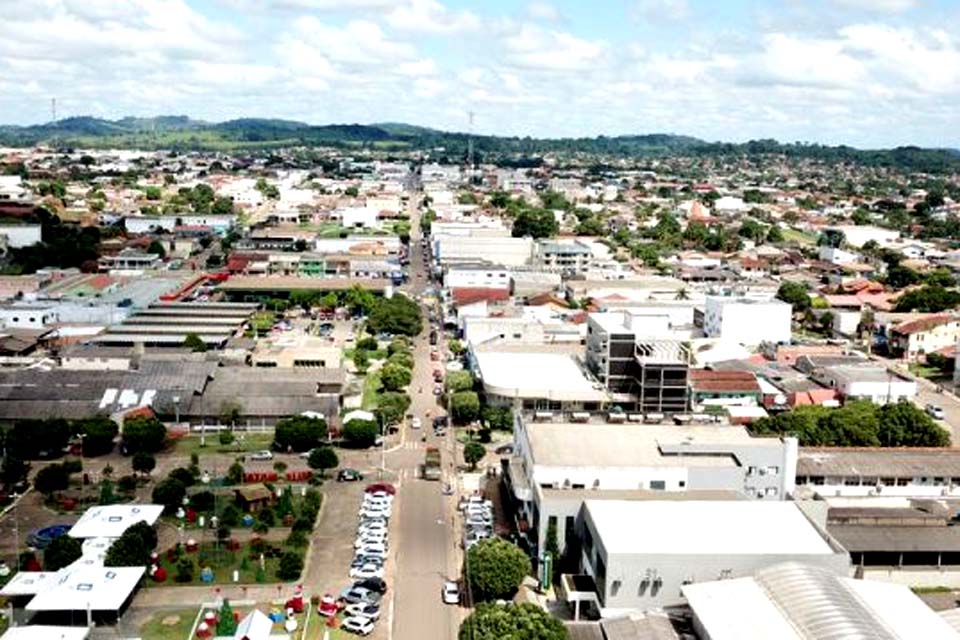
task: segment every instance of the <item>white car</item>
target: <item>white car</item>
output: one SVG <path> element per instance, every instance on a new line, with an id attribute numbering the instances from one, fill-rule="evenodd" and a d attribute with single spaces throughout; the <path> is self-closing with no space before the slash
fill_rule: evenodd
<path id="1" fill-rule="evenodd" d="M 361 616 L 352 616 L 343 620 L 341 627 L 345 631 L 359 635 L 365 636 L 370 634 L 373 630 L 375 625 L 371 619 Z"/>
<path id="2" fill-rule="evenodd" d="M 477 507 L 475 506 L 485 507 L 490 509 L 494 508 L 492 502 L 480 496 L 470 496 L 462 501 L 460 505 L 460 509 L 465 511 L 472 506 Z"/>
<path id="3" fill-rule="evenodd" d="M 384 573 L 383 567 L 372 564 L 367 564 L 361 567 L 349 570 L 349 577 L 357 579 L 382 578 Z"/>
<path id="4" fill-rule="evenodd" d="M 380 557 L 385 559 L 387 555 L 387 549 L 385 544 L 381 543 L 370 543 L 359 548 L 356 552 L 359 555 Z"/>
<path id="5" fill-rule="evenodd" d="M 267 461 L 272 460 L 274 456 L 272 452 L 268 450 L 262 450 L 249 454 L 249 459 L 255 461 Z"/>
<path id="6" fill-rule="evenodd" d="M 460 604 L 460 594 L 458 584 L 453 581 L 445 581 L 442 587 L 442 599 L 445 604 Z"/>
<path id="7" fill-rule="evenodd" d="M 370 492 L 365 494 L 365 499 L 368 498 L 385 499 L 392 502 L 395 497 L 386 491 L 381 490 Z"/>
<path id="8" fill-rule="evenodd" d="M 360 549 L 370 545 L 379 544 L 385 547 L 387 546 L 388 542 L 386 535 L 364 535 L 356 538 L 354 546 L 355 549 Z"/>
<path id="9" fill-rule="evenodd" d="M 418 417 L 414 417 L 411 421 L 411 428 L 416 429 L 420 429 L 422 426 L 422 422 L 420 418 Z"/>
<path id="10" fill-rule="evenodd" d="M 391 509 L 388 507 L 373 506 L 371 507 L 365 507 L 360 511 L 359 516 L 362 518 L 390 518 L 391 514 Z"/>
<path id="11" fill-rule="evenodd" d="M 362 602 L 347 606 L 345 611 L 348 616 L 358 616 L 367 618 L 373 621 L 377 621 L 380 616 L 380 604 Z"/>
<path id="12" fill-rule="evenodd" d="M 363 501 L 361 506 L 366 508 L 369 507 L 382 507 L 389 508 L 392 504 L 392 500 L 387 498 L 379 497 L 366 497 Z"/>
<path id="13" fill-rule="evenodd" d="M 372 521 L 367 523 L 363 523 L 358 526 L 358 534 L 369 533 L 385 533 L 388 531 L 388 527 L 385 521 L 380 520 L 376 521 Z"/>
<path id="14" fill-rule="evenodd" d="M 466 518 L 465 524 L 472 527 L 473 526 L 492 527 L 493 523 L 492 518 L 477 515 L 473 515 Z"/>

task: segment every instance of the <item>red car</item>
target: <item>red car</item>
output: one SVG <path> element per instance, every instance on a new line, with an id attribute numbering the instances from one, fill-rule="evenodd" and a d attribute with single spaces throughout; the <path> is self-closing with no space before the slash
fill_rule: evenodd
<path id="1" fill-rule="evenodd" d="M 396 488 L 392 484 L 383 482 L 375 483 L 369 485 L 365 488 L 365 492 L 368 493 L 385 492 L 391 495 L 396 495 Z"/>

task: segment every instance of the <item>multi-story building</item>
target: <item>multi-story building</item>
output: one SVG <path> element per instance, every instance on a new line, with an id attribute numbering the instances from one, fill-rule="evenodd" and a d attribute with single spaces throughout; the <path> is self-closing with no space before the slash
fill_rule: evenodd
<path id="1" fill-rule="evenodd" d="M 895 356 L 907 359 L 915 359 L 925 354 L 929 354 L 947 347 L 954 347 L 960 337 L 960 318 L 954 315 L 944 313 L 925 315 L 921 317 L 894 325 L 889 329 L 888 342 L 890 350 Z"/>
<path id="2" fill-rule="evenodd" d="M 582 273 L 588 269 L 591 263 L 592 253 L 589 247 L 579 242 L 562 242 L 551 240 L 541 240 L 537 243 L 535 261 L 538 267 L 548 271 L 553 271 L 568 274 L 577 274 Z"/>
<path id="3" fill-rule="evenodd" d="M 792 308 L 788 303 L 778 300 L 761 300 L 743 297 L 707 296 L 702 324 L 705 336 L 755 347 L 763 342 L 786 343 L 791 340 L 791 330 Z"/>
<path id="4" fill-rule="evenodd" d="M 684 426 L 649 424 L 604 423 L 587 414 L 587 422 L 540 422 L 536 413 L 520 414 L 515 418 L 514 455 L 506 464 L 505 481 L 509 486 L 520 516 L 530 527 L 532 543 L 542 549 L 549 523 L 556 523 L 561 550 L 567 532 L 574 530 L 574 521 L 584 499 L 627 499 L 638 500 L 684 492 L 712 492 L 758 500 L 781 500 L 793 492 L 798 446 L 795 438 L 753 438 L 744 427 L 731 425 L 700 425 Z"/>

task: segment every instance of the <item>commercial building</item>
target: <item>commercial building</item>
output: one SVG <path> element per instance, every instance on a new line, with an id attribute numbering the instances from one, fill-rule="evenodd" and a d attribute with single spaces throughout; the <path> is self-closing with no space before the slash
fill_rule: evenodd
<path id="1" fill-rule="evenodd" d="M 43 329 L 59 321 L 59 315 L 53 305 L 21 303 L 15 303 L 10 305 L 0 306 L 0 327 L 8 329 Z"/>
<path id="2" fill-rule="evenodd" d="M 960 319 L 953 314 L 929 314 L 918 318 L 893 325 L 888 331 L 888 345 L 891 352 L 894 356 L 912 360 L 924 355 L 938 351 L 942 349 L 955 347 L 960 336 Z"/>
<path id="3" fill-rule="evenodd" d="M 536 245 L 536 253 L 534 261 L 538 268 L 548 271 L 558 272 L 566 275 L 579 274 L 587 270 L 591 263 L 592 253 L 589 247 L 579 241 L 566 242 L 551 240 L 539 240 Z"/>
<path id="4" fill-rule="evenodd" d="M 30 246 L 42 242 L 41 231 L 41 226 L 38 224 L 6 224 L 0 226 L 0 245 L 9 248 L 21 248 Z"/>
<path id="5" fill-rule="evenodd" d="M 115 255 L 103 255 L 99 260 L 99 267 L 101 271 L 110 271 L 114 270 L 127 271 L 139 271 L 159 268 L 162 263 L 161 257 L 157 254 L 142 252 L 131 249 L 126 249 Z"/>
<path id="6" fill-rule="evenodd" d="M 868 242 L 873 241 L 882 247 L 894 243 L 899 240 L 900 235 L 899 231 L 868 225 L 842 225 L 828 227 L 824 230 L 842 232 L 845 242 L 851 246 L 859 249 Z"/>
<path id="7" fill-rule="evenodd" d="M 530 264 L 533 256 L 534 241 L 530 238 L 444 235 L 432 236 L 434 258 L 442 265 L 452 264 L 458 262 L 471 262 L 484 261 L 509 267 L 516 267 Z"/>
<path id="8" fill-rule="evenodd" d="M 580 513 L 581 567 L 580 585 L 589 580 L 595 586 L 592 591 L 576 584 L 570 575 L 564 579 L 568 601 L 575 600 L 576 606 L 593 605 L 603 617 L 684 604 L 682 590 L 686 585 L 751 576 L 764 568 L 791 561 L 817 566 L 833 575 L 845 575 L 850 564 L 847 552 L 808 519 L 795 502 L 719 501 L 611 501 L 586 500 Z"/>
<path id="9" fill-rule="evenodd" d="M 135 234 L 150 234 L 162 232 L 172 232 L 178 227 L 185 225 L 208 227 L 214 232 L 222 235 L 236 225 L 236 215 L 219 215 L 137 216 L 124 216 L 123 221 L 124 226 L 128 233 Z"/>
<path id="10" fill-rule="evenodd" d="M 504 477 L 520 515 L 535 533 L 533 543 L 541 549 L 550 518 L 557 518 L 561 549 L 583 499 L 609 492 L 620 498 L 641 499 L 652 493 L 677 492 L 721 492 L 760 501 L 781 500 L 793 492 L 798 442 L 793 438 L 754 438 L 740 425 L 699 425 L 683 426 L 652 424 L 605 423 L 590 414 L 574 414 L 575 422 L 550 422 L 540 413 L 516 415 L 514 439 L 515 454 L 509 461 Z"/>
<path id="11" fill-rule="evenodd" d="M 445 271 L 443 278 L 444 286 L 449 289 L 466 288 L 500 289 L 509 291 L 511 283 L 509 271 L 503 267 L 482 263 L 473 264 L 465 263 L 450 265 Z"/>
<path id="12" fill-rule="evenodd" d="M 342 350 L 325 339 L 301 335 L 292 337 L 284 336 L 259 341 L 251 356 L 251 363 L 253 367 L 268 368 L 331 368 L 336 369 L 341 366 Z"/>
<path id="13" fill-rule="evenodd" d="M 202 303 L 172 302 L 153 304 L 128 316 L 124 321 L 108 328 L 105 332 L 90 339 L 89 343 L 104 346 L 133 346 L 173 348 L 182 347 L 188 335 L 195 335 L 209 347 L 223 348 L 229 339 L 237 334 L 257 309 L 257 304 L 212 302 Z"/>
<path id="14" fill-rule="evenodd" d="M 791 562 L 766 567 L 747 577 L 684 585 L 681 589 L 693 612 L 695 633 L 703 640 L 806 640 L 813 638 L 869 638 L 875 640 L 945 640 L 960 639 L 960 633 L 904 585 L 849 578 L 824 567 L 804 562 Z"/>
<path id="15" fill-rule="evenodd" d="M 797 488 L 819 497 L 900 497 L 915 498 L 960 497 L 960 450 L 951 448 L 858 448 L 802 447 L 797 462 L 796 481 Z"/>
<path id="16" fill-rule="evenodd" d="M 792 306 L 780 300 L 760 300 L 743 297 L 707 296 L 703 320 L 703 331 L 706 336 L 755 347 L 763 342 L 788 343 L 791 339 Z"/>
<path id="17" fill-rule="evenodd" d="M 331 292 L 346 290 L 356 286 L 372 291 L 373 293 L 386 295 L 393 291 L 390 282 L 384 279 L 333 277 L 326 278 L 286 276 L 233 276 L 218 286 L 218 290 L 224 293 L 229 300 L 238 301 L 261 301 L 273 298 L 287 298 L 292 291 Z"/>
<path id="18" fill-rule="evenodd" d="M 878 405 L 913 400 L 917 393 L 917 382 L 914 380 L 887 368 L 873 364 L 854 364 L 815 368 L 810 375 L 812 379 L 829 388 L 837 390 L 844 400 L 867 400 Z"/>

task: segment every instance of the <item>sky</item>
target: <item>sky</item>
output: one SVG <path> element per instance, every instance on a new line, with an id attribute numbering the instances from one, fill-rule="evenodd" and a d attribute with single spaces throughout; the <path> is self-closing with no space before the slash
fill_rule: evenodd
<path id="1" fill-rule="evenodd" d="M 448 130 L 467 131 L 472 111 L 476 133 L 548 137 L 672 133 L 733 142 L 761 138 L 875 148 L 909 144 L 960 148 L 960 0 L 90 0 L 4 0 L 0 32 L 0 123 L 33 124 L 51 120 L 51 98 L 57 97 L 57 117 L 88 115 L 110 118 L 180 114 L 211 121 L 248 117 L 288 118 L 316 124 L 402 122 Z"/>

